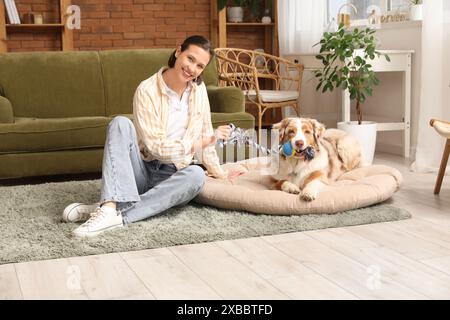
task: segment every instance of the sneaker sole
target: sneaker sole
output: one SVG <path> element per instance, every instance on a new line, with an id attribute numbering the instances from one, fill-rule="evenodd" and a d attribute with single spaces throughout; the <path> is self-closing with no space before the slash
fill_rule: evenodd
<path id="1" fill-rule="evenodd" d="M 123 224 L 118 224 L 120 225 L 116 225 L 103 229 L 94 232 L 82 233 L 78 233 L 74 231 L 73 234 L 78 237 L 93 237 L 98 235 L 104 232 L 119 228 L 123 227 Z"/>

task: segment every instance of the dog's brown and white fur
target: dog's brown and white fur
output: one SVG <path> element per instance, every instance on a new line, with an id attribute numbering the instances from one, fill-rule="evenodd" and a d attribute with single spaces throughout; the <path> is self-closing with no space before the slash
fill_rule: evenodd
<path id="1" fill-rule="evenodd" d="M 361 159 L 361 146 L 355 138 L 340 130 L 334 129 L 330 129 L 326 130 L 324 125 L 314 119 L 304 118 L 287 118 L 278 123 L 273 125 L 273 129 L 278 129 L 280 134 L 280 145 L 284 145 L 288 140 L 296 151 L 295 155 L 290 157 L 280 154 L 280 165 L 277 173 L 272 176 L 274 185 L 272 187 L 276 189 L 291 193 L 299 194 L 303 200 L 310 201 L 314 200 L 324 185 L 336 180 L 342 174 L 359 166 Z M 309 145 L 316 151 L 314 158 L 307 161 L 302 153 Z"/>

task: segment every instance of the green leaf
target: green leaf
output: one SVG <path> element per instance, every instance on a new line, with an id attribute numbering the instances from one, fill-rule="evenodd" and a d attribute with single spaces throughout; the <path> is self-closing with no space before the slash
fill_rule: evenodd
<path id="1" fill-rule="evenodd" d="M 219 11 L 226 7 L 227 3 L 227 0 L 217 0 L 217 7 Z"/>

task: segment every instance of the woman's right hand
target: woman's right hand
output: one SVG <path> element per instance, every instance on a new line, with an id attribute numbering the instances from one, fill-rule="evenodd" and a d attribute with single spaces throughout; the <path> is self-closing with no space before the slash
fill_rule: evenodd
<path id="1" fill-rule="evenodd" d="M 217 140 L 221 140 L 219 139 L 225 140 L 229 137 L 231 133 L 231 129 L 230 125 L 221 125 L 223 126 L 219 126 L 215 131 L 214 135 Z"/>
<path id="2" fill-rule="evenodd" d="M 222 125 L 224 126 L 220 126 L 215 130 L 214 135 L 207 138 L 203 138 L 201 142 L 201 148 L 204 149 L 209 146 L 214 145 L 216 144 L 217 140 L 226 140 L 229 136 L 231 132 L 231 129 L 229 125 Z M 193 145 L 193 152 L 195 148 Z"/>

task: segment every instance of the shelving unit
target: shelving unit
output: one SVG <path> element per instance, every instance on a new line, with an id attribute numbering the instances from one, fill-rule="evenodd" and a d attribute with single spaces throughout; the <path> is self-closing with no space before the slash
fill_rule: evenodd
<path id="1" fill-rule="evenodd" d="M 232 23 L 226 21 L 226 7 L 219 12 L 218 13 L 217 4 L 217 0 L 211 1 L 210 12 L 211 19 L 210 23 L 211 29 L 211 38 L 212 42 L 215 47 L 227 47 L 228 37 L 227 30 L 237 28 L 244 33 L 248 32 L 248 27 L 256 28 L 262 28 L 264 33 L 264 44 L 263 48 L 266 53 L 278 56 L 279 55 L 278 42 L 277 8 L 277 0 L 272 0 L 272 5 L 271 16 L 273 22 L 267 24 L 259 22 L 248 22 Z M 265 1 L 266 8 L 271 1 Z"/>
<path id="2" fill-rule="evenodd" d="M 219 12 L 217 6 L 217 0 L 211 0 L 210 15 L 211 19 L 210 24 L 210 28 L 211 40 L 214 46 L 223 48 L 228 47 L 229 39 L 229 31 L 237 31 L 247 34 L 251 32 L 260 32 L 264 34 L 263 39 L 263 46 L 264 52 L 272 55 L 279 56 L 278 35 L 278 23 L 277 0 L 271 0 L 273 1 L 264 0 L 265 8 L 272 4 L 271 11 L 270 9 L 272 22 L 267 24 L 259 22 L 243 22 L 235 23 L 227 22 L 226 13 L 226 7 Z M 263 128 L 271 127 L 272 124 L 282 120 L 281 109 L 274 108 L 265 113 L 263 120 Z M 258 115 L 256 108 L 250 105 L 246 107 L 246 111 L 256 116 Z M 263 89 L 270 89 L 271 85 L 272 85 L 270 81 L 265 81 L 259 85 Z M 257 49 L 255 48 L 247 48 L 245 42 L 241 44 L 235 45 L 232 47 L 251 49 Z"/>
<path id="3" fill-rule="evenodd" d="M 71 5 L 71 0 L 59 0 L 59 8 L 60 22 L 56 23 L 34 24 L 6 24 L 6 13 L 3 0 L 0 0 L 0 52 L 8 52 L 7 39 L 7 35 L 13 33 L 22 33 L 45 32 L 59 32 L 61 37 L 61 50 L 66 51 L 73 50 L 73 31 L 66 26 L 66 21 L 68 14 L 66 14 L 66 8 Z"/>

